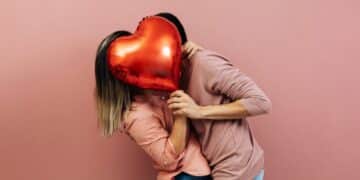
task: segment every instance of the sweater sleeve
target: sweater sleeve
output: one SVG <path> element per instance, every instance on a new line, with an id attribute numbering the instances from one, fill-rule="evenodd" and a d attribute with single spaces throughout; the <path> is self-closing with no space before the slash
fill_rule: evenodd
<path id="1" fill-rule="evenodd" d="M 215 94 L 221 94 L 226 96 L 233 100 L 239 100 L 243 104 L 250 115 L 257 115 L 267 113 L 271 110 L 272 105 L 270 99 L 266 96 L 264 92 L 252 79 L 242 72 L 236 67 L 227 59 L 217 54 L 209 54 L 205 56 L 207 57 L 201 59 L 200 65 L 204 75 L 206 87 L 207 90 Z"/>
<path id="2" fill-rule="evenodd" d="M 156 166 L 163 170 L 170 171 L 176 170 L 179 166 L 180 162 L 184 155 L 184 152 L 178 155 L 175 150 L 174 146 L 169 138 L 169 134 L 161 124 L 160 119 L 156 116 L 150 112 L 136 112 L 129 116 L 128 122 L 130 122 L 126 127 L 126 131 L 129 136 L 137 143 L 154 162 Z"/>

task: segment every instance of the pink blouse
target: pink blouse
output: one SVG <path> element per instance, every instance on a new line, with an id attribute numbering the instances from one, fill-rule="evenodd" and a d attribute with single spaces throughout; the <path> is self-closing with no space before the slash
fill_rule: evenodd
<path id="1" fill-rule="evenodd" d="M 202 153 L 199 144 L 194 135 L 191 132 L 188 144 L 185 150 L 180 155 L 176 155 L 174 147 L 169 138 L 173 123 L 172 112 L 168 109 L 166 101 L 168 98 L 168 93 L 164 96 L 160 95 L 152 95 L 147 98 L 145 96 L 137 95 L 131 105 L 131 110 L 123 122 L 124 131 L 150 156 L 153 161 L 154 168 L 158 170 L 157 180 L 169 180 L 181 172 L 185 172 L 197 176 L 204 176 L 210 174 L 210 169 L 207 162 Z"/>

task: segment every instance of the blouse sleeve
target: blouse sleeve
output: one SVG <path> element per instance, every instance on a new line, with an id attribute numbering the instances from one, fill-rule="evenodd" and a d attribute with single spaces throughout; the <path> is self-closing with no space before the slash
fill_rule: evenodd
<path id="1" fill-rule="evenodd" d="M 250 115 L 256 115 L 260 114 L 267 113 L 271 110 L 272 105 L 270 100 L 265 94 L 250 77 L 243 73 L 237 68 L 227 59 L 219 55 L 215 54 L 211 54 L 206 56 L 201 62 L 201 69 L 205 72 L 203 73 L 206 78 L 206 88 L 210 91 L 216 94 L 221 94 L 225 95 L 233 100 L 239 100 L 245 107 Z"/>
<path id="2" fill-rule="evenodd" d="M 172 171 L 177 169 L 180 163 L 180 160 L 184 157 L 184 152 L 180 154 L 177 154 L 173 145 L 169 138 L 169 134 L 162 125 L 159 118 L 150 112 L 142 112 L 135 115 L 129 116 L 130 120 L 128 121 L 131 122 L 126 128 L 127 134 L 148 154 L 158 167 L 159 167 L 163 170 Z"/>

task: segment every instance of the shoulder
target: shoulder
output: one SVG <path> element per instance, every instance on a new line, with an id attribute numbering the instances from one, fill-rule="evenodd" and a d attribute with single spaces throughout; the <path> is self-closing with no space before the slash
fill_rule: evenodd
<path id="1" fill-rule="evenodd" d="M 215 51 L 210 50 L 206 49 L 200 49 L 194 54 L 190 61 L 191 61 L 193 66 L 197 67 L 206 71 L 216 71 L 216 69 L 218 69 L 224 66 L 233 66 L 233 65 L 228 58 L 221 54 Z"/>
<path id="2" fill-rule="evenodd" d="M 155 141 L 168 135 L 163 126 L 161 117 L 153 110 L 151 104 L 147 102 L 135 102 L 137 101 L 131 103 L 131 108 L 128 112 L 123 122 L 124 131 L 137 143 L 140 145 L 146 145 L 150 144 Z"/>
<path id="3" fill-rule="evenodd" d="M 201 77 L 209 77 L 215 76 L 220 73 L 230 68 L 234 68 L 234 66 L 228 58 L 221 54 L 217 52 L 210 50 L 206 49 L 202 49 L 200 50 L 199 50 L 194 54 L 190 60 L 192 68 L 200 74 L 201 74 Z"/>
<path id="4" fill-rule="evenodd" d="M 154 108 L 151 104 L 147 102 L 143 102 L 133 101 L 130 106 L 130 110 L 126 112 L 126 115 L 123 122 L 124 124 L 125 130 L 127 130 L 131 128 L 135 123 L 140 123 L 142 124 L 146 122 L 148 124 L 155 121 L 159 121 L 160 118 L 156 112 L 155 114 Z"/>
<path id="5" fill-rule="evenodd" d="M 200 49 L 193 55 L 192 59 L 195 61 L 203 62 L 212 61 L 224 61 L 229 62 L 229 59 L 225 56 L 215 51 L 207 49 Z"/>

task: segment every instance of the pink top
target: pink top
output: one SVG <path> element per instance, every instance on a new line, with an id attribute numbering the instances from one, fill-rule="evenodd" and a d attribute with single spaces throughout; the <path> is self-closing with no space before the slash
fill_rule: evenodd
<path id="1" fill-rule="evenodd" d="M 168 93 L 160 95 L 154 95 L 147 97 L 140 95 L 135 96 L 131 106 L 131 110 L 126 118 L 123 122 L 124 130 L 151 158 L 153 160 L 154 168 L 159 171 L 157 178 L 159 180 L 169 180 L 181 172 L 186 172 L 193 175 L 199 176 L 210 175 L 210 170 L 208 164 L 201 152 L 199 143 L 195 138 L 193 134 L 190 134 L 189 142 L 184 152 L 179 155 L 176 155 L 174 147 L 169 138 L 173 123 L 173 120 L 171 112 L 168 108 L 166 101 L 168 98 Z"/>
<path id="2" fill-rule="evenodd" d="M 188 63 L 185 67 L 183 83 L 188 86 L 183 89 L 200 105 L 210 105 L 227 103 L 239 99 L 251 115 L 257 115 L 269 112 L 271 108 L 271 103 L 268 98 L 252 79 L 231 64 L 229 60 L 220 54 L 204 49 L 200 49 L 184 63 Z M 255 139 L 246 118 L 233 120 L 193 120 L 191 121 L 199 137 L 199 141 L 202 147 L 203 152 L 208 161 L 212 171 L 212 176 L 217 180 L 245 180 L 252 179 L 263 168 L 264 162 L 264 152 Z"/>

